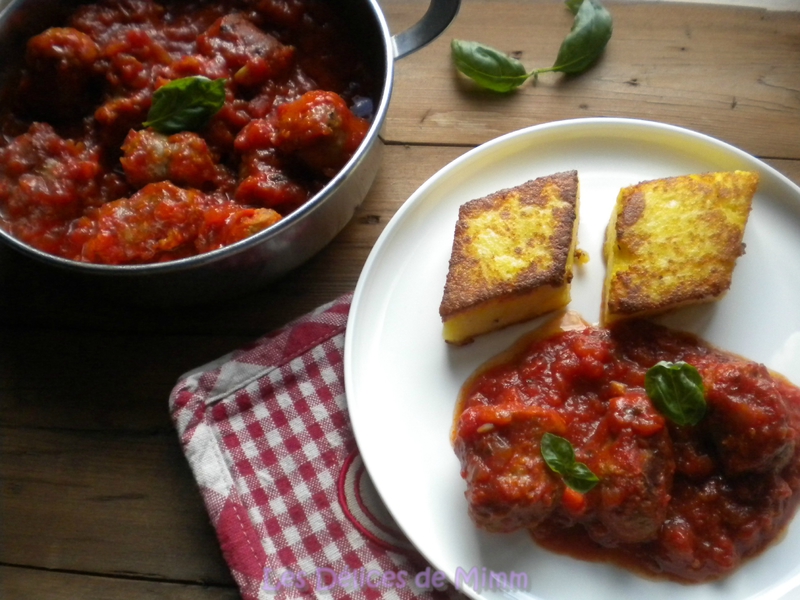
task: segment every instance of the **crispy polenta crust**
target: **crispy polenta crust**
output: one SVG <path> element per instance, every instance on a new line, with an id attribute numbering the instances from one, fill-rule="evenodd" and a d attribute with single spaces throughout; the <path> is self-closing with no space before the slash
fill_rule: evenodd
<path id="1" fill-rule="evenodd" d="M 757 173 L 737 171 L 689 175 L 643 182 L 621 190 L 607 229 L 604 253 L 607 265 L 601 320 L 604 325 L 623 318 L 652 316 L 678 307 L 718 299 L 729 289 L 736 260 L 744 252 L 743 235 L 759 179 Z"/>
<path id="2" fill-rule="evenodd" d="M 475 336 L 535 317 L 567 305 L 569 301 L 578 221 L 577 217 L 579 190 L 577 171 L 570 171 L 532 180 L 516 187 L 500 191 L 466 203 L 460 208 L 440 313 L 444 326 L 443 336 L 451 344 L 464 344 L 472 341 Z"/>

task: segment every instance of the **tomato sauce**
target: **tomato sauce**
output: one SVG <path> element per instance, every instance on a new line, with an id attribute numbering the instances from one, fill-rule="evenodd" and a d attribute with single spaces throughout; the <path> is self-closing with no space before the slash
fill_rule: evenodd
<path id="1" fill-rule="evenodd" d="M 724 576 L 779 536 L 796 510 L 800 493 L 800 389 L 760 365 L 711 347 L 695 337 L 640 320 L 605 329 L 591 326 L 530 339 L 471 378 L 464 386 L 457 411 L 453 441 L 466 480 L 470 514 L 477 525 L 489 531 L 504 532 L 525 528 L 545 547 L 585 559 L 613 561 L 641 572 L 688 582 L 708 581 Z M 677 425 L 658 412 L 644 389 L 645 372 L 659 361 L 684 361 L 696 367 L 703 379 L 708 412 L 697 425 Z M 546 431 L 564 437 L 573 445 L 576 457 L 598 475 L 600 482 L 584 495 L 571 489 L 544 463 L 539 442 Z"/>
<path id="2" fill-rule="evenodd" d="M 347 24 L 325 0 L 166 0 L 107 0 L 79 6 L 61 26 L 48 29 L 28 40 L 23 68 L 0 118 L 0 228 L 36 248 L 71 260 L 110 264 L 138 264 L 171 260 L 214 250 L 269 227 L 310 199 L 345 165 L 368 131 L 374 85 L 364 59 L 352 44 Z M 155 91 L 175 80 L 196 76 L 225 81 L 224 106 L 198 131 L 161 132 L 145 127 Z"/>

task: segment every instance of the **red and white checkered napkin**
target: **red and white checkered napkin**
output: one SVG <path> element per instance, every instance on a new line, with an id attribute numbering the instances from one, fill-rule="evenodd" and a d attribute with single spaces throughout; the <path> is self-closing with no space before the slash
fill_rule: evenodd
<path id="1" fill-rule="evenodd" d="M 429 567 L 398 529 L 378 497 L 363 466 L 350 428 L 343 383 L 343 347 L 351 294 L 305 316 L 247 348 L 232 353 L 183 376 L 170 396 L 172 417 L 221 544 L 222 551 L 245 600 L 283 598 L 370 599 L 375 598 L 422 599 L 460 596 L 451 586 L 440 592 L 433 585 L 441 584 L 442 574 Z"/>

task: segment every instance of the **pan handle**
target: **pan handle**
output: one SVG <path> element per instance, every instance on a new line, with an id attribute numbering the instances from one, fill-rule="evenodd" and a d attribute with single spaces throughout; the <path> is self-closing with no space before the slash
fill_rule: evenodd
<path id="1" fill-rule="evenodd" d="M 420 49 L 438 37 L 451 23 L 455 19 L 460 6 L 461 0 L 431 0 L 427 11 L 420 21 L 406 30 L 392 37 L 392 42 L 395 59 L 400 59 Z"/>

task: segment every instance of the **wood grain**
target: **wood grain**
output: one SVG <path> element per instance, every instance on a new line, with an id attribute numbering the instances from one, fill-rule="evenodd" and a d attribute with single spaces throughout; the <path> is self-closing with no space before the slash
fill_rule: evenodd
<path id="1" fill-rule="evenodd" d="M 45 569 L 143 578 L 176 582 L 194 582 L 231 585 L 232 578 L 221 556 L 214 533 L 188 466 L 172 433 L 136 434 L 111 430 L 98 432 L 20 428 L 0 428 L 2 450 L 0 504 L 5 515 L 0 524 L 0 564 L 34 566 Z"/>
<path id="2" fill-rule="evenodd" d="M 186 584 L 117 578 L 86 574 L 68 573 L 18 567 L 0 566 L 0 597 L 7 599 L 64 600 L 236 600 L 241 597 L 234 586 L 218 587 L 211 587 L 198 584 Z"/>
<path id="3" fill-rule="evenodd" d="M 453 38 L 481 41 L 520 58 L 528 69 L 550 66 L 573 19 L 561 2 L 465 2 L 455 23 L 433 44 L 397 63 L 395 91 L 386 126 L 386 140 L 407 143 L 439 143 L 478 144 L 502 134 L 542 122 L 585 117 L 624 117 L 660 121 L 685 127 L 722 139 L 760 157 L 800 158 L 797 134 L 800 129 L 800 12 L 784 13 L 756 9 L 695 5 L 606 3 L 614 19 L 614 34 L 599 62 L 585 74 L 573 77 L 544 73 L 535 86 L 529 83 L 508 95 L 481 90 L 453 70 L 448 45 Z M 385 8 L 390 20 L 403 27 L 419 9 L 412 3 L 387 2 Z"/>

